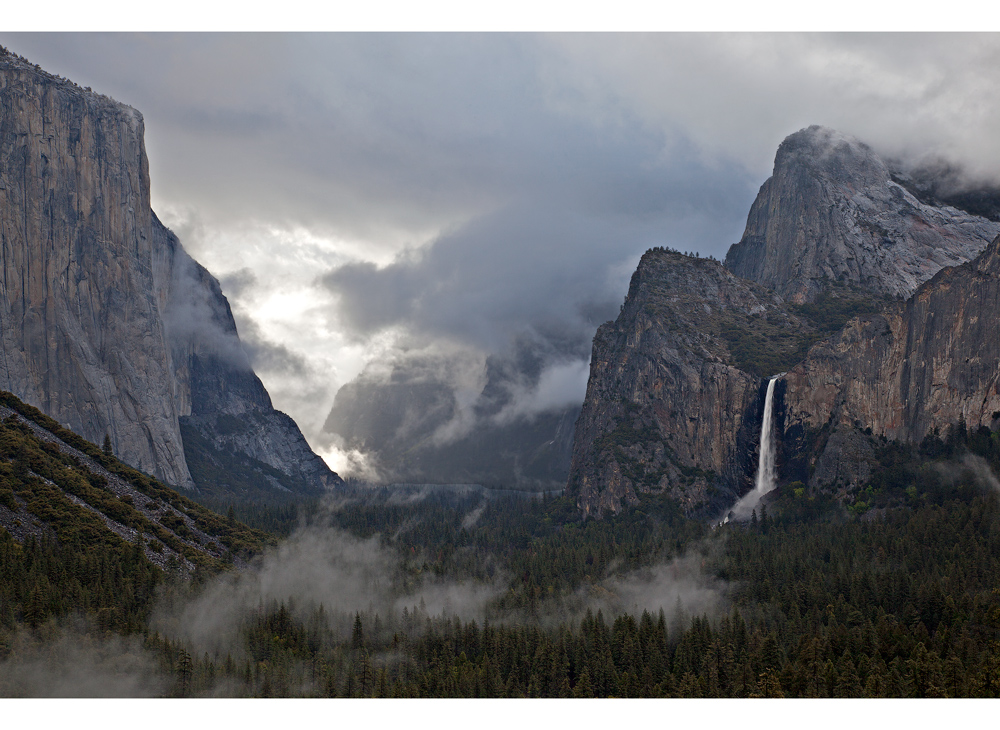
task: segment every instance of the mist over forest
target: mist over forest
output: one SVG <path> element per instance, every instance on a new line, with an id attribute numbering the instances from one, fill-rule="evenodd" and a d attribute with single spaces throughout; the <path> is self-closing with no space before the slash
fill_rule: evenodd
<path id="1" fill-rule="evenodd" d="M 964 698 L 1000 696 L 1000 148 L 995 132 L 998 37 L 987 34 L 438 34 L 14 33 L 0 32 L 0 698 Z"/>

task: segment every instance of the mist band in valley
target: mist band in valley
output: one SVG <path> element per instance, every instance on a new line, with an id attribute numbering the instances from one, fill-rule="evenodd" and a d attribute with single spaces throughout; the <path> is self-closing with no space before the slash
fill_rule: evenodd
<path id="1" fill-rule="evenodd" d="M 728 523 L 731 519 L 740 520 L 748 518 L 763 496 L 775 488 L 775 460 L 776 454 L 773 423 L 774 417 L 773 405 L 775 384 L 786 373 L 781 373 L 770 378 L 767 386 L 761 430 L 759 456 L 754 488 L 740 499 L 728 513 L 721 524 Z"/>

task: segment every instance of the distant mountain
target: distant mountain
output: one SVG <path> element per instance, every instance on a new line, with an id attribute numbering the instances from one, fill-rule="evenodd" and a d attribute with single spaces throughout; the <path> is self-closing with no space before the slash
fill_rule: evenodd
<path id="1" fill-rule="evenodd" d="M 162 225 L 150 208 L 148 164 L 143 143 L 143 118 L 136 110 L 47 73 L 23 59 L 0 48 L 0 240 L 2 247 L 0 294 L 0 385 L 92 441 L 101 442 L 107 434 L 116 455 L 138 468 L 180 488 L 247 497 L 318 493 L 341 482 L 308 447 L 294 421 L 276 410 L 243 351 L 229 307 L 216 279 L 187 255 L 177 238 Z"/>
<path id="2" fill-rule="evenodd" d="M 401 362 L 386 375 L 365 374 L 340 388 L 324 429 L 341 437 L 348 448 L 360 450 L 372 458 L 382 480 L 405 483 L 478 484 L 530 490 L 552 490 L 564 487 L 570 460 L 574 422 L 579 414 L 579 405 L 562 406 L 530 414 L 509 414 L 518 390 L 522 392 L 538 385 L 542 363 L 529 347 L 521 347 L 514 358 L 487 357 L 484 368 L 484 386 L 463 409 L 437 363 Z"/>
<path id="3" fill-rule="evenodd" d="M 933 182 L 927 169 L 905 173 L 893 169 L 865 144 L 829 129 L 812 126 L 788 137 L 778 149 L 773 176 L 763 185 L 751 209 L 742 241 L 732 246 L 723 265 L 660 249 L 645 253 L 618 319 L 601 326 L 595 338 L 587 396 L 577 425 L 568 489 L 585 515 L 599 515 L 637 502 L 636 492 L 667 492 L 690 510 L 719 510 L 749 489 L 755 469 L 767 377 L 787 372 L 776 387 L 776 427 L 779 438 L 779 480 L 797 480 L 816 488 L 855 486 L 866 477 L 879 437 L 913 442 L 958 423 L 996 430 L 999 425 L 1000 309 L 999 222 L 968 210 L 989 212 L 993 194 Z"/>

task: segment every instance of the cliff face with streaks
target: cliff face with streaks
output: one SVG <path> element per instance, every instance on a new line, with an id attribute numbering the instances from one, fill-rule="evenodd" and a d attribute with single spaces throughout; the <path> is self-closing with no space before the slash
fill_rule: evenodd
<path id="1" fill-rule="evenodd" d="M 302 491 L 316 491 L 339 480 L 310 450 L 291 419 L 275 411 L 241 348 L 229 307 L 215 279 L 187 255 L 176 238 L 158 220 L 150 207 L 148 163 L 143 144 L 144 120 L 136 110 L 51 75 L 15 55 L 0 50 L 0 370 L 0 389 L 8 390 L 97 444 L 108 434 L 117 457 L 169 483 L 192 489 L 210 456 L 223 463 L 230 450 L 242 455 L 251 470 L 265 464 L 283 473 Z M 203 437 L 196 468 L 189 460 L 181 427 L 186 422 Z M 243 420 L 220 430 L 217 421 L 221 415 Z"/>
<path id="2" fill-rule="evenodd" d="M 599 516 L 637 502 L 640 492 L 666 492 L 688 509 L 729 505 L 748 488 L 763 404 L 764 368 L 780 368 L 784 362 L 794 361 L 817 334 L 816 328 L 773 292 L 735 276 L 716 262 L 655 248 L 643 255 L 618 319 L 602 325 L 595 337 L 587 393 L 576 427 L 569 487 L 585 515 Z M 774 358 L 746 360 L 747 344 L 755 351 L 767 351 Z"/>
<path id="3" fill-rule="evenodd" d="M 1000 424 L 1000 290 L 1000 236 L 974 261 L 943 270 L 923 285 L 906 301 L 890 305 L 878 314 L 853 320 L 835 337 L 812 348 L 805 360 L 786 374 L 784 430 L 791 433 L 816 432 L 828 426 L 833 432 L 869 427 L 873 435 L 906 442 L 919 442 L 936 427 L 943 433 L 948 426 L 964 422 L 968 427 L 984 426 L 995 430 Z M 825 455 L 829 462 L 836 454 Z"/>

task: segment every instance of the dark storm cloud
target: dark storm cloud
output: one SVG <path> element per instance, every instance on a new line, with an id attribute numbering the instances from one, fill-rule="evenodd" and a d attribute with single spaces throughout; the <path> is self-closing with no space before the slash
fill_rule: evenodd
<path id="1" fill-rule="evenodd" d="M 993 132 L 1000 103 L 996 69 L 1000 63 L 1000 37 L 994 33 L 713 33 L 705 34 L 565 34 L 552 36 L 545 72 L 555 87 L 577 90 L 567 103 L 582 114 L 630 115 L 669 134 L 680 134 L 713 156 L 738 160 L 762 178 L 769 174 L 776 146 L 789 133 L 811 124 L 821 124 L 861 138 L 882 153 L 913 159 L 939 155 L 967 170 L 972 178 L 996 181 L 1000 176 L 1000 138 Z"/>
<path id="2" fill-rule="evenodd" d="M 515 41 L 506 37 L 338 35 L 159 35 L 87 34 L 55 39 L 45 36 L 4 36 L 9 45 L 56 72 L 69 74 L 80 83 L 90 84 L 141 110 L 147 119 L 147 140 L 161 192 L 170 197 L 197 195 L 201 206 L 216 218 L 283 220 L 353 234 L 387 229 L 434 226 L 441 215 L 454 216 L 485 205 L 518 173 L 516 160 L 507 156 L 511 135 L 531 146 L 520 99 L 531 94 L 531 67 Z M 521 130 L 508 127 L 522 118 Z"/>
<path id="3" fill-rule="evenodd" d="M 682 170 L 691 163 L 688 147 L 704 155 L 707 168 L 729 159 L 752 169 L 756 185 L 766 176 L 777 144 L 788 134 L 813 122 L 835 127 L 895 153 L 916 156 L 932 151 L 978 172 L 1000 164 L 1000 143 L 991 132 L 1000 99 L 995 81 L 1000 43 L 991 35 L 876 34 L 515 34 L 1 34 L 0 41 L 49 69 L 129 103 L 144 112 L 157 196 L 194 203 L 212 220 L 286 221 L 347 235 L 394 234 L 399 240 L 492 210 L 546 179 L 549 193 L 564 185 L 591 191 L 598 206 L 617 191 L 615 210 L 642 213 L 649 193 L 635 176 L 621 174 L 615 186 L 573 175 L 614 165 L 625 174 L 635 169 L 614 156 L 650 150 L 649 141 L 632 140 L 637 130 L 656 142 L 643 164 L 664 164 Z M 745 216 L 745 209 L 733 213 L 732 227 Z"/>
<path id="4" fill-rule="evenodd" d="M 659 244 L 721 257 L 740 236 L 753 195 L 769 173 L 775 150 L 784 136 L 815 122 L 855 135 L 883 151 L 915 159 L 934 153 L 986 178 L 1000 171 L 1000 139 L 994 132 L 1000 97 L 996 80 L 1000 43 L 991 35 L 627 34 L 0 34 L 1 43 L 47 69 L 134 106 L 144 114 L 154 207 L 177 209 L 171 219 L 190 253 L 222 276 L 246 265 L 241 230 L 275 242 L 273 257 L 256 255 L 252 279 L 225 281 L 251 354 L 277 404 L 301 421 L 323 421 L 310 410 L 388 349 L 386 332 L 398 331 L 418 350 L 502 352 L 521 337 L 540 344 L 551 393 L 563 392 L 552 379 L 560 373 L 576 384 L 596 325 L 617 312 L 633 268 L 644 248 Z M 302 230 L 324 246 L 284 246 Z M 268 322 L 260 307 L 300 307 Z M 350 351 L 350 365 L 333 374 Z"/>
<path id="5" fill-rule="evenodd" d="M 562 190 L 548 192 L 545 180 L 523 192 L 517 201 L 445 234 L 420 250 L 405 252 L 386 267 L 364 262 L 344 265 L 322 277 L 322 283 L 336 295 L 340 322 L 362 337 L 395 325 L 431 337 L 444 336 L 494 352 L 527 333 L 586 354 L 596 325 L 616 315 L 630 275 L 642 252 L 652 246 L 667 245 L 684 250 L 714 249 L 720 252 L 740 234 L 731 224 L 738 208 L 746 208 L 751 195 L 744 178 L 731 172 L 728 176 L 701 169 L 693 161 L 679 169 L 644 167 L 636 161 L 628 176 L 620 167 L 630 154 L 594 161 L 562 142 L 563 148 L 552 153 L 553 165 L 563 165 L 557 176 L 566 182 Z"/>
<path id="6" fill-rule="evenodd" d="M 684 250 L 711 248 L 738 239 L 739 230 L 730 226 L 737 208 L 749 207 L 752 186 L 733 169 L 708 169 L 690 151 L 677 166 L 648 164 L 656 155 L 656 138 L 637 129 L 630 134 L 602 136 L 596 129 L 549 140 L 544 174 L 526 182 L 509 204 L 445 233 L 421 249 L 405 251 L 386 267 L 367 262 L 342 265 L 320 278 L 323 285 L 334 295 L 335 325 L 363 340 L 385 331 L 404 331 L 406 346 L 418 349 L 445 342 L 452 346 L 437 355 L 421 352 L 419 358 L 402 351 L 390 360 L 395 384 L 418 376 L 445 387 L 451 395 L 442 401 L 453 416 L 432 430 L 431 441 L 441 446 L 465 437 L 480 427 L 501 426 L 577 406 L 583 401 L 593 334 L 601 323 L 616 316 L 631 275 L 642 252 L 652 246 L 667 245 Z M 490 379 L 492 396 L 483 391 L 487 353 L 507 364 Z M 389 377 L 380 367 L 366 373 L 368 382 Z M 457 367 L 456 347 L 465 351 L 464 367 Z M 403 410 L 405 402 L 391 400 L 393 410 Z M 415 413 L 427 416 L 425 403 Z M 394 385 L 384 395 L 398 393 Z"/>
<path id="7" fill-rule="evenodd" d="M 208 219 L 286 221 L 349 235 L 430 230 L 444 222 L 464 220 L 510 202 L 528 188 L 554 195 L 567 185 L 586 197 L 595 210 L 645 215 L 663 193 L 632 174 L 638 165 L 651 164 L 660 153 L 657 130 L 647 130 L 635 141 L 636 126 L 598 128 L 553 104 L 550 84 L 539 78 L 538 69 L 547 47 L 546 37 L 530 35 L 327 35 L 189 35 L 75 34 L 63 36 L 4 34 L 0 40 L 48 68 L 137 107 L 146 117 L 147 143 L 155 173 L 154 192 L 163 198 L 195 200 Z M 675 168 L 690 161 L 670 160 Z"/>

